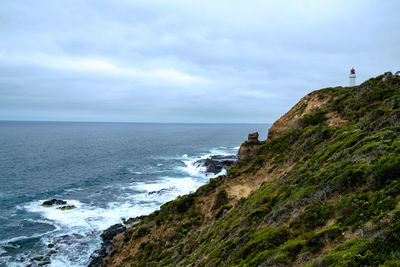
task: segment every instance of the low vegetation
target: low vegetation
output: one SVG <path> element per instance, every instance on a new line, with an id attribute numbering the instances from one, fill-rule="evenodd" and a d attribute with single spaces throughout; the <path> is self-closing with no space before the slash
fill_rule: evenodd
<path id="1" fill-rule="evenodd" d="M 378 266 L 400 266 L 400 137 L 400 77 L 394 75 L 385 81 L 379 76 L 355 87 L 323 89 L 312 93 L 325 104 L 299 117 L 287 131 L 259 146 L 256 153 L 236 163 L 226 176 L 211 179 L 210 183 L 199 188 L 196 192 L 167 203 L 140 223 L 133 226 L 114 240 L 114 251 L 105 261 L 105 265 L 156 266 Z M 249 194 L 233 194 L 233 189 L 259 180 L 263 182 Z M 328 122 L 332 113 L 339 117 L 343 123 L 339 126 Z"/>

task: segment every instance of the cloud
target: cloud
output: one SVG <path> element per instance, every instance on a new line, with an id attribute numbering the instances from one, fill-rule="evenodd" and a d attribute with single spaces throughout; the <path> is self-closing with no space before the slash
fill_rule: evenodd
<path id="1" fill-rule="evenodd" d="M 400 19 L 397 13 L 400 6 L 399 1 L 319 1 L 315 0 L 255 1 L 194 1 L 173 0 L 169 1 L 97 0 L 82 1 L 40 0 L 36 1 L 20 0 L 3 3 L 0 12 L 0 106 L 0 119 L 61 120 L 197 122 L 273 122 L 309 91 L 330 86 L 347 85 L 349 68 L 356 67 L 359 82 L 389 70 L 397 71 L 400 57 L 398 28 Z"/>

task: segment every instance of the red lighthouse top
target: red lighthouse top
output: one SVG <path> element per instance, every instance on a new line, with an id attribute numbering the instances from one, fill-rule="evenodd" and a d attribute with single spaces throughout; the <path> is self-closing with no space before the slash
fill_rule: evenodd
<path id="1" fill-rule="evenodd" d="M 355 69 L 353 67 L 351 70 L 351 74 L 355 74 Z"/>

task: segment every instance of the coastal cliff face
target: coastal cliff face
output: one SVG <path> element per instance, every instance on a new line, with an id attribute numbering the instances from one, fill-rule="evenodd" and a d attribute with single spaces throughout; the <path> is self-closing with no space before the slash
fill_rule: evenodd
<path id="1" fill-rule="evenodd" d="M 192 194 L 186 195 L 165 204 L 160 209 L 114 238 L 112 250 L 103 262 L 103 266 L 303 266 L 309 264 L 313 266 L 376 266 L 382 264 L 395 267 L 400 264 L 400 76 L 385 77 L 379 76 L 354 87 L 321 89 L 306 96 L 270 128 L 267 141 L 259 141 L 256 134 L 249 135 L 249 140 L 242 144 L 237 161 L 226 175 L 215 178 Z"/>

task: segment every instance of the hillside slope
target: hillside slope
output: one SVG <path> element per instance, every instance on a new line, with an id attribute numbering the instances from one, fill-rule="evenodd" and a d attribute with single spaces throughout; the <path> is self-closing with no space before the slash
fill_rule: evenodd
<path id="1" fill-rule="evenodd" d="M 104 266 L 303 266 L 309 264 L 316 266 L 400 265 L 400 77 L 388 75 L 373 78 L 356 87 L 342 87 L 322 89 L 306 96 L 299 103 L 272 126 L 266 141 L 257 141 L 253 136 L 241 146 L 240 159 L 226 175 L 213 179 L 194 193 L 181 197 L 164 205 L 145 219 L 114 238 L 112 251 L 104 261 Z"/>

